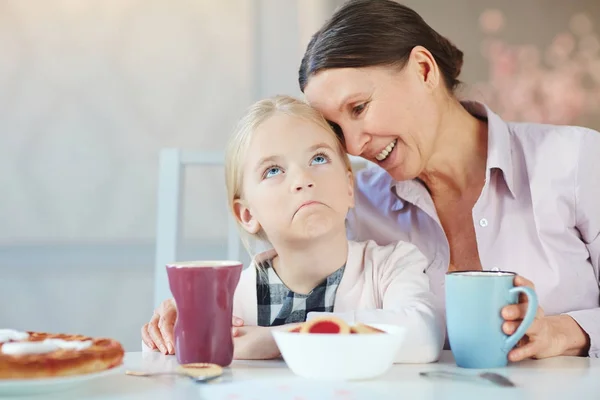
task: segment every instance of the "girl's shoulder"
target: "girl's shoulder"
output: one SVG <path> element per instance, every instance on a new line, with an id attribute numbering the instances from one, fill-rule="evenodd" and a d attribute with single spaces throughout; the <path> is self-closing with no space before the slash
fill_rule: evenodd
<path id="1" fill-rule="evenodd" d="M 374 268 L 379 270 L 404 268 L 414 266 L 425 269 L 429 264 L 426 257 L 414 244 L 404 241 L 398 241 L 384 245 L 380 245 L 371 239 L 364 241 L 349 241 L 349 248 L 348 265 L 352 267 L 369 268 Z"/>

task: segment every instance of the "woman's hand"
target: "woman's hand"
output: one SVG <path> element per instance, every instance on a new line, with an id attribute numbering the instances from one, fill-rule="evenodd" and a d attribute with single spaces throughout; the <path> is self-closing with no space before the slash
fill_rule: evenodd
<path id="1" fill-rule="evenodd" d="M 589 337 L 582 329 L 573 318 L 567 315 L 545 316 L 543 309 L 539 306 L 534 321 L 516 347 L 509 352 L 508 359 L 514 362 L 529 358 L 539 359 L 561 355 L 583 355 L 589 346 Z M 505 320 L 502 327 L 505 334 L 512 335 L 517 329 L 525 316 L 527 308 L 527 296 L 520 295 L 519 304 L 505 306 L 502 311 L 502 316 Z M 535 290 L 533 283 L 521 276 L 516 276 L 514 280 L 514 286 L 526 286 Z"/>

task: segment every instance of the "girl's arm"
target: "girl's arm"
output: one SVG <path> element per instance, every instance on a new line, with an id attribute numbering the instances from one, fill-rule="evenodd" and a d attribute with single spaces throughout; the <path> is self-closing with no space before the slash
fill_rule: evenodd
<path id="1" fill-rule="evenodd" d="M 367 324 L 390 324 L 406 327 L 407 331 L 402 347 L 395 362 L 400 363 L 426 363 L 438 361 L 444 343 L 445 333 L 445 326 L 442 315 L 436 307 L 435 298 L 429 287 L 429 280 L 424 271 L 428 264 L 427 258 L 413 245 L 405 242 L 400 242 L 386 246 L 379 246 L 366 250 L 365 260 L 374 260 L 373 273 L 374 286 L 376 291 L 375 295 L 380 297 L 381 309 L 365 309 L 333 314 L 351 323 L 360 322 Z"/>

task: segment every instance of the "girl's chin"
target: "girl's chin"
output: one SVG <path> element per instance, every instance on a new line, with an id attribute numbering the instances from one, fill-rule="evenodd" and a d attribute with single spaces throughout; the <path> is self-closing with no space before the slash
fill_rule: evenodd
<path id="1" fill-rule="evenodd" d="M 321 238 L 330 234 L 338 228 L 335 223 L 335 215 L 326 215 L 329 213 L 323 212 L 319 212 L 317 213 L 312 213 L 308 215 L 303 215 L 299 219 L 297 215 L 294 221 L 293 232 L 294 237 L 300 240 L 307 240 Z M 336 224 L 340 226 L 345 226 L 340 224 Z"/>

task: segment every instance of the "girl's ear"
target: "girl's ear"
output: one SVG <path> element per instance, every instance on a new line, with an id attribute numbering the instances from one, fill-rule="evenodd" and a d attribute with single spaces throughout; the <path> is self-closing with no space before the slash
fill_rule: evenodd
<path id="1" fill-rule="evenodd" d="M 354 208 L 355 204 L 355 198 L 354 193 L 355 189 L 354 182 L 354 176 L 352 171 L 348 171 L 347 173 L 348 183 L 348 188 L 349 204 L 349 208 Z"/>
<path id="2" fill-rule="evenodd" d="M 249 233 L 255 235 L 262 229 L 258 221 L 254 218 L 250 209 L 243 201 L 238 199 L 234 201 L 234 213 L 237 220 L 244 229 Z"/>

